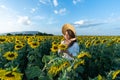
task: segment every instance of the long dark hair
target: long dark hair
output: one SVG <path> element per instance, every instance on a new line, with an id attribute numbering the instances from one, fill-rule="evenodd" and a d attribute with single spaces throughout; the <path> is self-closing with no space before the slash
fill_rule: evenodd
<path id="1" fill-rule="evenodd" d="M 69 36 L 70 36 L 70 40 L 71 39 L 76 37 L 73 31 L 69 29 L 67 30 L 65 31 L 67 31 Z M 72 46 L 74 43 L 75 42 L 77 42 L 77 40 L 73 40 L 68 46 L 68 48 Z"/>

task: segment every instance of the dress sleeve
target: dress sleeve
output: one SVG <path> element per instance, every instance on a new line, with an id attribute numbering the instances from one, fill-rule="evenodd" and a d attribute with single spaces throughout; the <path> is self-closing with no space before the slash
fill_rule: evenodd
<path id="1" fill-rule="evenodd" d="M 79 52 L 80 51 L 79 46 L 77 42 L 75 42 L 68 50 L 73 56 L 77 56 L 77 55 Z"/>

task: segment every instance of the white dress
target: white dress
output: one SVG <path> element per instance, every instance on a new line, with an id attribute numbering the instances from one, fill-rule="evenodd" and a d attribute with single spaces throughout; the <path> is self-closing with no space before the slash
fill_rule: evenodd
<path id="1" fill-rule="evenodd" d="M 68 48 L 69 53 L 73 55 L 73 56 L 77 56 L 77 55 L 79 52 L 79 44 L 76 42 L 74 42 L 72 46 Z M 66 53 L 65 54 L 64 52 L 62 57 L 70 60 L 73 60 L 74 58 L 70 56 Z M 62 41 L 61 44 L 65 44 L 65 41 Z M 60 52 L 60 50 L 58 50 L 58 55 Z"/>

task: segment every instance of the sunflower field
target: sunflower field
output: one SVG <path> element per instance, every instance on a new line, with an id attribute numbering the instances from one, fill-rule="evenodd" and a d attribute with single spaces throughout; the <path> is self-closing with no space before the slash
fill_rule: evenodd
<path id="1" fill-rule="evenodd" d="M 61 57 L 61 55 L 58 55 L 58 49 L 62 49 L 65 50 L 66 46 L 60 44 L 61 40 L 63 40 L 63 36 L 0 36 L 0 80 L 120 80 L 120 36 L 77 36 L 77 40 L 79 44 L 80 50 L 79 54 L 73 59 L 75 60 L 68 60 L 64 58 Z"/>

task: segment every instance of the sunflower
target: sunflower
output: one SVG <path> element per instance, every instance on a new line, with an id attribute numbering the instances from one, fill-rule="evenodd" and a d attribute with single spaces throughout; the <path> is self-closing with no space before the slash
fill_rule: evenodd
<path id="1" fill-rule="evenodd" d="M 28 44 L 31 44 L 32 40 L 31 38 L 28 38 L 27 41 Z"/>
<path id="2" fill-rule="evenodd" d="M 113 46 L 111 45 L 115 43 L 115 41 L 110 41 L 107 43 L 107 47 L 111 46 Z"/>
<path id="3" fill-rule="evenodd" d="M 4 75 L 6 72 L 6 70 L 0 69 L 0 80 L 1 80 Z"/>
<path id="4" fill-rule="evenodd" d="M 91 42 L 87 40 L 85 43 L 85 47 L 88 48 L 90 47 L 92 43 L 91 44 L 92 40 Z"/>
<path id="5" fill-rule="evenodd" d="M 14 42 L 14 39 L 13 38 L 9 38 L 8 40 L 7 38 L 7 42 L 12 43 Z"/>
<path id="6" fill-rule="evenodd" d="M 64 41 L 64 37 L 63 38 L 62 36 L 61 41 Z"/>
<path id="7" fill-rule="evenodd" d="M 6 38 L 0 38 L 0 43 L 4 43 L 6 40 Z"/>
<path id="8" fill-rule="evenodd" d="M 115 41 L 118 43 L 120 43 L 120 39 L 119 38 Z"/>
<path id="9" fill-rule="evenodd" d="M 60 45 L 61 43 L 62 42 L 58 42 L 57 45 Z"/>
<path id="10" fill-rule="evenodd" d="M 87 56 L 89 58 L 93 57 L 87 52 L 82 51 L 82 53 L 81 51 L 77 57 L 78 59 L 79 57 L 79 59 L 84 57 Z"/>
<path id="11" fill-rule="evenodd" d="M 116 70 L 118 71 L 113 72 L 112 77 L 113 75 L 112 79 L 115 79 L 116 78 L 119 73 L 120 75 L 120 70 Z"/>
<path id="12" fill-rule="evenodd" d="M 24 74 L 17 72 L 18 65 L 17 67 L 13 68 L 11 68 L 13 69 L 9 71 L 9 70 L 0 69 L 0 80 L 22 80 L 22 75 Z"/>
<path id="13" fill-rule="evenodd" d="M 98 80 L 103 80 L 102 76 L 100 74 L 97 76 Z"/>
<path id="14" fill-rule="evenodd" d="M 86 48 L 88 48 L 92 45 L 90 43 L 85 43 Z"/>
<path id="15" fill-rule="evenodd" d="M 82 64 L 83 66 L 85 63 L 85 61 L 83 60 L 76 62 L 73 67 L 75 69 L 80 65 Z"/>
<path id="16" fill-rule="evenodd" d="M 102 44 L 108 42 L 106 41 L 108 40 L 105 39 L 101 40 L 101 42 Z"/>
<path id="17" fill-rule="evenodd" d="M 23 43 L 19 40 L 16 40 L 15 43 L 16 44 L 20 44 Z"/>
<path id="18" fill-rule="evenodd" d="M 55 53 L 56 52 L 58 51 L 58 46 L 54 44 L 55 45 L 52 45 L 51 51 Z"/>
<path id="19" fill-rule="evenodd" d="M 63 63 L 62 66 L 67 67 L 65 66 L 70 66 L 70 63 L 67 61 Z"/>
<path id="20" fill-rule="evenodd" d="M 39 46 L 40 43 L 37 41 L 33 41 L 29 44 L 31 48 L 35 48 Z"/>
<path id="21" fill-rule="evenodd" d="M 10 51 L 6 52 L 3 56 L 4 57 L 8 60 L 13 60 L 17 58 L 18 57 L 18 53 L 16 52 L 11 52 Z"/>
<path id="22" fill-rule="evenodd" d="M 23 48 L 24 44 L 16 44 L 15 46 L 15 50 L 19 50 L 19 49 Z"/>
<path id="23" fill-rule="evenodd" d="M 57 45 L 57 43 L 58 42 L 54 41 L 53 40 L 52 45 Z"/>
<path id="24" fill-rule="evenodd" d="M 48 69 L 48 74 L 52 75 L 53 76 L 57 75 L 59 72 L 59 67 L 57 66 L 51 66 L 49 70 Z"/>
<path id="25" fill-rule="evenodd" d="M 0 72 L 1 75 L 2 73 L 2 76 L 0 75 L 0 79 L 5 80 L 22 80 L 22 75 L 24 75 L 18 72 L 6 71 L 6 69 L 4 73 L 3 73 Z"/>
<path id="26" fill-rule="evenodd" d="M 62 69 L 70 66 L 70 63 L 68 61 L 64 61 L 66 62 L 62 62 L 64 63 L 60 65 L 58 70 L 61 71 Z"/>
<path id="27" fill-rule="evenodd" d="M 58 45 L 58 49 L 62 50 L 66 50 L 67 49 L 67 45 L 63 44 L 59 44 L 61 45 Z"/>
<path id="28" fill-rule="evenodd" d="M 82 44 L 83 44 L 83 40 L 79 40 L 79 45 Z"/>
<path id="29" fill-rule="evenodd" d="M 97 45 L 100 43 L 100 40 L 97 40 L 92 44 L 96 46 Z"/>

